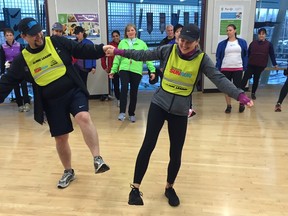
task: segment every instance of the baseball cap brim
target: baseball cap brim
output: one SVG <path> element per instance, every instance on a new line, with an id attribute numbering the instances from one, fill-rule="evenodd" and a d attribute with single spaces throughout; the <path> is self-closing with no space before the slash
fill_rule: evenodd
<path id="1" fill-rule="evenodd" d="M 190 37 L 186 35 L 180 35 L 179 38 L 182 38 L 191 42 L 195 41 L 198 39 Z"/>

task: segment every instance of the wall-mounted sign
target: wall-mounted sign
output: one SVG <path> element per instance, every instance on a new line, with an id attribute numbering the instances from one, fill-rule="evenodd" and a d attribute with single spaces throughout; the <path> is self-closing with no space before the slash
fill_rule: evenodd
<path id="1" fill-rule="evenodd" d="M 84 28 L 89 38 L 94 37 L 100 37 L 100 33 L 99 20 L 98 14 L 71 14 L 73 13 L 68 14 L 60 13 L 62 14 L 58 14 L 58 22 L 59 22 L 64 25 L 65 28 L 64 35 L 69 36 L 74 36 L 74 29 L 76 26 L 80 26 Z"/>

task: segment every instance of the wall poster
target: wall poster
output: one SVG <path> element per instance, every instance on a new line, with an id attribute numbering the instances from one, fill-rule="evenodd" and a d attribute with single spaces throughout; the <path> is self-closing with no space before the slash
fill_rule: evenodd
<path id="1" fill-rule="evenodd" d="M 75 26 L 80 26 L 84 28 L 88 37 L 91 38 L 100 37 L 100 33 L 99 18 L 98 14 L 75 14 L 69 13 L 67 14 L 62 13 L 58 14 L 58 22 L 60 22 L 64 27 L 64 35 L 69 37 L 69 36 L 73 37 L 75 36 L 74 31 Z"/>
<path id="2" fill-rule="evenodd" d="M 226 29 L 227 25 L 232 24 L 234 24 L 236 27 L 238 36 L 239 35 L 241 35 L 241 31 L 243 11 L 243 6 L 220 6 L 220 28 L 219 32 L 221 36 L 224 35 L 226 36 Z"/>

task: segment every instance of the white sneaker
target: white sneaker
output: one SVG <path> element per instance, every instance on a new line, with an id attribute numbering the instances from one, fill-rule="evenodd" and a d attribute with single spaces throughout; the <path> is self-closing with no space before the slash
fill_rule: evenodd
<path id="1" fill-rule="evenodd" d="M 129 116 L 129 120 L 133 123 L 136 122 L 136 117 L 134 116 Z"/>
<path id="2" fill-rule="evenodd" d="M 19 106 L 18 109 L 19 112 L 24 112 L 25 108 L 24 106 Z"/>
<path id="3" fill-rule="evenodd" d="M 123 121 L 125 120 L 125 113 L 120 113 L 118 116 L 118 120 Z"/>
<path id="4" fill-rule="evenodd" d="M 30 104 L 28 103 L 27 102 L 24 106 L 24 110 L 25 112 L 29 112 L 31 108 Z"/>

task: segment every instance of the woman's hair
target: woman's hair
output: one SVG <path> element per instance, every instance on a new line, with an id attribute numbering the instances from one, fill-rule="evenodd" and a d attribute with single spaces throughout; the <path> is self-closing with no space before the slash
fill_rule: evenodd
<path id="1" fill-rule="evenodd" d="M 267 32 L 265 28 L 261 28 L 258 30 L 258 34 L 265 33 L 263 34 L 267 34 Z"/>
<path id="2" fill-rule="evenodd" d="M 179 28 L 183 28 L 183 25 L 179 24 L 176 24 L 173 28 L 174 35 L 175 33 Z"/>
<path id="3" fill-rule="evenodd" d="M 12 33 L 13 36 L 14 34 L 14 33 L 13 29 L 9 28 L 5 28 L 3 31 L 4 33 L 4 37 L 6 33 Z"/>
<path id="4" fill-rule="evenodd" d="M 235 30 L 237 29 L 235 25 L 234 24 L 230 24 L 226 26 L 228 27 L 226 28 L 231 27 Z M 237 37 L 237 33 L 235 31 L 235 37 Z"/>
<path id="5" fill-rule="evenodd" d="M 120 32 L 117 30 L 113 30 L 111 34 L 112 37 L 114 33 L 118 34 L 120 37 Z"/>
<path id="6" fill-rule="evenodd" d="M 76 26 L 74 29 L 74 34 L 79 34 L 80 32 L 83 33 L 83 38 L 86 38 L 87 36 L 85 29 L 81 26 Z"/>
<path id="7" fill-rule="evenodd" d="M 137 29 L 135 25 L 133 24 L 128 24 L 125 28 L 124 38 L 128 38 L 127 32 L 129 28 L 130 30 L 131 27 L 135 29 L 136 34 L 135 37 L 137 37 Z"/>

